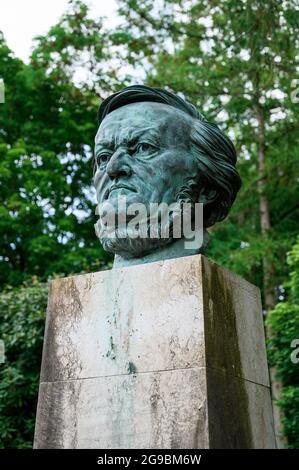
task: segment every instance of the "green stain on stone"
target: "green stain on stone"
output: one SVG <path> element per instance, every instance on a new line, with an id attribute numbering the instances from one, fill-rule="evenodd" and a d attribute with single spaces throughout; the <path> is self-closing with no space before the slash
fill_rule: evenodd
<path id="1" fill-rule="evenodd" d="M 133 362 L 129 361 L 128 366 L 128 372 L 129 374 L 133 374 L 137 373 L 137 369 Z"/>
<path id="2" fill-rule="evenodd" d="M 115 347 L 112 336 L 110 338 L 110 349 L 107 351 L 106 356 L 106 357 L 112 359 L 110 360 L 115 360 L 116 358 Z"/>
<path id="3" fill-rule="evenodd" d="M 252 432 L 248 399 L 242 365 L 240 346 L 238 342 L 238 331 L 236 321 L 236 309 L 232 291 L 233 285 L 217 264 L 206 261 L 202 256 L 203 290 L 206 352 L 207 362 L 207 375 L 209 410 L 210 448 L 252 448 Z"/>

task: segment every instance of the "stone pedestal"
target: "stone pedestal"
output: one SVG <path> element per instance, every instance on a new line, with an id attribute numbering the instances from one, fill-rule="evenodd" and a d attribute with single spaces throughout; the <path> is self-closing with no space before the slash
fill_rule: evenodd
<path id="1" fill-rule="evenodd" d="M 199 255 L 108 271 L 54 280 L 50 286 L 35 435 L 35 448 L 157 448 L 275 448 L 260 294 L 258 288 Z"/>

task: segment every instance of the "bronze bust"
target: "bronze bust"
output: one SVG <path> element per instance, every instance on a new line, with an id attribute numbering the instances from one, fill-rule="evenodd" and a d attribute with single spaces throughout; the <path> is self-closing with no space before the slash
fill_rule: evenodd
<path id="1" fill-rule="evenodd" d="M 207 228 L 226 217 L 241 186 L 241 180 L 236 168 L 236 151 L 230 139 L 214 124 L 207 121 L 192 104 L 165 90 L 137 85 L 128 87 L 104 100 L 99 109 L 99 127 L 95 140 L 95 162 L 94 183 L 97 195 L 99 219 L 96 225 L 96 232 L 105 250 L 115 254 L 115 267 L 123 266 L 188 255 L 203 252 L 209 240 Z M 174 224 L 184 207 L 189 207 L 190 227 L 194 227 L 194 217 L 196 204 L 203 208 L 201 245 L 191 248 L 186 247 L 186 236 L 180 232 L 178 236 L 174 236 Z M 150 207 L 168 207 L 174 204 L 174 210 L 167 213 L 167 234 L 164 229 L 165 224 L 155 212 L 155 219 L 149 219 Z M 136 212 L 141 212 L 144 207 L 143 215 L 136 219 Z M 135 230 L 132 230 L 132 223 L 135 216 Z"/>

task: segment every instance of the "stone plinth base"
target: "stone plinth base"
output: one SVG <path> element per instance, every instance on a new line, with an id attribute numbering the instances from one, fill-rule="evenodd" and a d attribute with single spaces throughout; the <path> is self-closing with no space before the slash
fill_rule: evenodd
<path id="1" fill-rule="evenodd" d="M 35 448 L 223 448 L 275 448 L 262 314 L 259 289 L 211 262 L 201 254 L 126 268 L 54 280 L 50 286 L 35 435 Z"/>

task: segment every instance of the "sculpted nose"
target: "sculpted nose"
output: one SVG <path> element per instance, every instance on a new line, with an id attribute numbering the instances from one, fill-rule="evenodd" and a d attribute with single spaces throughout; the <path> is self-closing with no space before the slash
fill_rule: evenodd
<path id="1" fill-rule="evenodd" d="M 106 171 L 108 175 L 111 179 L 114 179 L 121 176 L 130 176 L 132 173 L 132 171 L 128 161 L 128 155 L 124 149 L 118 149 L 112 156 L 109 161 L 106 168 Z"/>

